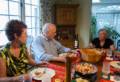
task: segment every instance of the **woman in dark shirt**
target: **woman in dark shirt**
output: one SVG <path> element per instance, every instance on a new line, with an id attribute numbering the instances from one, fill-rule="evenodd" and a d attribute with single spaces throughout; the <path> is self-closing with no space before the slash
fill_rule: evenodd
<path id="1" fill-rule="evenodd" d="M 107 38 L 107 34 L 106 29 L 100 29 L 99 32 L 99 37 L 94 39 L 95 40 L 92 40 L 91 44 L 90 42 L 90 47 L 95 48 L 106 49 L 110 49 L 115 50 L 115 48 L 114 43 L 111 39 Z"/>

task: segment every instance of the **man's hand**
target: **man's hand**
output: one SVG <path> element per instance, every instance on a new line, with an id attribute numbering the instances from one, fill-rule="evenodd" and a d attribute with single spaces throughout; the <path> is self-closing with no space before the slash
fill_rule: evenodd
<path id="1" fill-rule="evenodd" d="M 45 61 L 41 61 L 43 62 L 38 64 L 35 66 L 42 67 L 47 67 L 49 63 Z"/>

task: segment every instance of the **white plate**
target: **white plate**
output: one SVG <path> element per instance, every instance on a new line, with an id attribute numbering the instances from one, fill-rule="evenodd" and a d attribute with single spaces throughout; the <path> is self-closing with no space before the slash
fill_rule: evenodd
<path id="1" fill-rule="evenodd" d="M 120 61 L 114 61 L 110 62 L 110 65 L 115 68 L 120 69 Z"/>
<path id="2" fill-rule="evenodd" d="M 120 82 L 120 80 L 116 80 L 115 77 L 116 76 L 110 76 L 110 80 L 114 82 Z M 119 77 L 118 76 L 118 78 L 119 78 Z"/>
<path id="3" fill-rule="evenodd" d="M 48 78 L 52 78 L 55 74 L 55 70 L 48 68 L 35 68 L 37 69 L 33 69 L 31 72 L 32 77 L 37 80 L 42 80 Z M 43 73 L 40 77 L 35 77 L 35 72 L 37 71 Z M 44 72 L 45 70 L 45 74 Z"/>

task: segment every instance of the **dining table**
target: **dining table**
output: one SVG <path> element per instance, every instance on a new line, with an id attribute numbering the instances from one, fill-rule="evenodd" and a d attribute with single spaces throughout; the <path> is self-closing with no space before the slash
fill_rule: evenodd
<path id="1" fill-rule="evenodd" d="M 56 73 L 54 77 L 53 77 L 51 82 L 67 82 L 65 81 L 66 79 L 66 67 L 65 63 L 61 62 L 60 62 L 53 61 L 49 62 L 48 68 L 50 68 L 54 70 L 55 70 Z M 97 77 L 95 82 L 113 82 L 115 81 L 111 81 L 109 77 L 109 79 L 106 79 L 102 78 L 102 72 L 103 62 L 107 60 L 105 59 L 98 62 L 94 63 L 93 63 L 97 68 Z M 110 72 L 112 72 L 113 67 L 110 66 Z M 73 79 L 72 77 L 72 81 L 70 82 L 76 82 L 74 77 Z M 82 60 L 78 63 L 84 62 L 86 62 Z M 116 60 L 111 60 L 108 62 L 114 61 Z"/>
<path id="2" fill-rule="evenodd" d="M 113 76 L 114 71 L 116 71 L 116 69 L 113 69 L 115 68 L 111 66 L 110 63 L 111 62 L 118 61 L 120 64 L 120 60 L 114 60 L 116 59 L 109 60 L 108 61 L 107 56 L 103 56 L 100 61 L 92 63 L 88 62 L 87 62 L 80 57 L 82 56 L 77 57 L 77 59 L 81 61 L 78 62 L 78 61 L 75 63 L 76 62 L 72 63 L 72 61 L 70 67 L 71 65 L 71 72 L 67 74 L 68 70 L 67 67 L 66 63 L 67 65 L 67 61 L 65 62 L 51 61 L 48 63 L 47 68 L 49 68 L 55 71 L 55 75 L 51 78 L 51 82 L 78 82 L 76 80 L 77 78 L 81 78 L 82 77 L 77 77 L 76 79 L 75 74 L 76 72 L 75 67 L 77 64 L 85 63 L 83 62 L 89 63 L 93 65 L 97 68 L 97 72 L 95 73 L 96 77 L 95 75 L 95 80 L 93 81 L 89 81 L 92 82 L 117 82 L 112 80 L 111 79 L 112 75 Z M 110 69 L 110 74 L 108 74 L 108 78 L 106 79 L 107 78 L 103 78 L 103 71 L 102 73 L 103 69 L 103 63 L 105 62 L 109 62 L 108 65 L 109 63 L 110 67 L 109 71 Z M 69 75 L 70 73 L 71 80 L 67 81 L 66 80 L 67 75 Z M 120 82 L 119 80 L 118 82 Z M 120 72 L 120 69 L 119 70 Z"/>
<path id="3" fill-rule="evenodd" d="M 56 73 L 56 75 L 52 78 L 52 82 L 55 82 L 55 79 L 60 79 L 61 81 L 59 82 L 65 82 L 66 76 L 65 77 L 66 70 L 65 63 L 59 62 L 50 62 L 50 65 L 49 63 L 48 68 L 54 69 Z M 101 78 L 102 67 L 102 63 L 101 62 L 94 64 L 96 65 L 98 69 L 97 76 L 97 81 L 96 82 L 112 82 L 110 81 L 109 81 L 102 79 Z M 73 80 L 74 80 L 74 79 L 73 78 Z M 100 81 L 100 80 L 101 80 L 102 81 Z"/>
<path id="4" fill-rule="evenodd" d="M 54 69 L 56 73 L 54 77 L 53 77 L 51 82 L 67 82 L 65 81 L 66 77 L 66 70 L 65 63 L 59 62 L 50 62 L 50 65 L 49 63 L 48 68 Z M 97 80 L 94 82 L 114 82 L 109 80 L 111 79 L 106 79 L 102 78 L 102 62 L 98 62 L 98 63 L 93 64 L 96 65 L 98 69 L 97 74 Z M 75 79 L 72 79 L 72 82 L 75 82 Z M 111 69 L 112 69 L 112 68 L 111 67 Z M 58 80 L 60 81 L 57 81 Z"/>

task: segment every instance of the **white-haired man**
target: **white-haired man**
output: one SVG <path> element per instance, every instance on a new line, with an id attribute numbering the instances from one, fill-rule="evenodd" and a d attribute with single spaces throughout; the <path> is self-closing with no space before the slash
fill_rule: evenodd
<path id="1" fill-rule="evenodd" d="M 60 61 L 64 62 L 65 60 L 65 58 L 63 57 L 59 57 L 59 56 L 58 54 L 63 52 L 67 52 L 71 50 L 70 49 L 63 46 L 57 41 L 54 39 L 54 38 L 56 34 L 56 26 L 54 24 L 50 23 L 47 23 L 43 26 L 42 33 L 41 35 L 36 37 L 32 44 L 32 49 L 34 57 L 36 61 L 37 62 L 39 63 L 41 61 Z"/>

